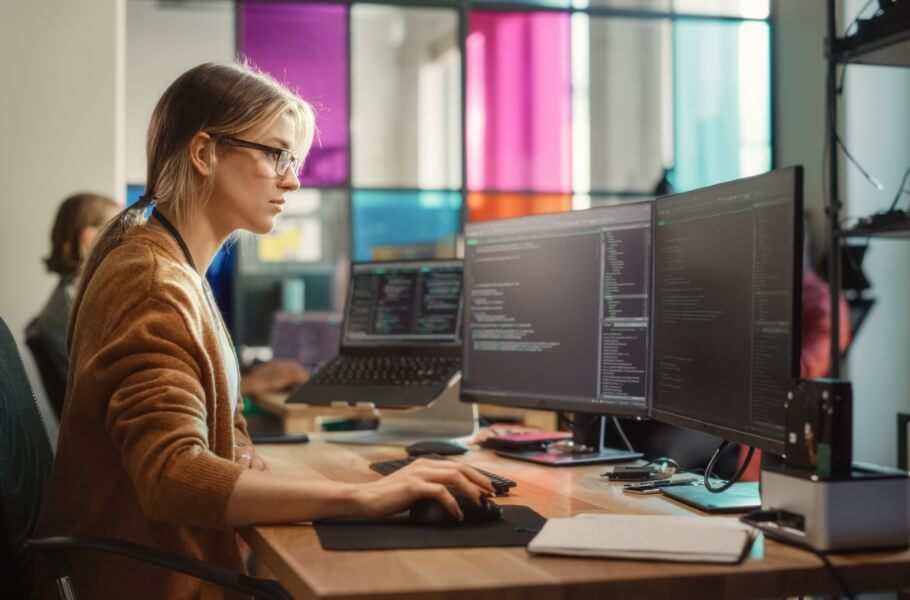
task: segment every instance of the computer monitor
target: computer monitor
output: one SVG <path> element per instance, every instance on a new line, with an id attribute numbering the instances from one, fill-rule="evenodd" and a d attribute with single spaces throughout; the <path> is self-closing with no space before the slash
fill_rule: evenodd
<path id="1" fill-rule="evenodd" d="M 657 199 L 654 236 L 654 302 L 653 335 L 654 361 L 653 418 L 667 423 L 700 431 L 780 455 L 784 450 L 784 400 L 789 380 L 799 375 L 802 237 L 802 168 L 794 167 Z"/>
<path id="2" fill-rule="evenodd" d="M 508 456 L 554 465 L 631 460 L 642 454 L 603 448 L 604 416 L 647 416 L 649 409 L 650 387 L 649 367 L 650 265 L 653 202 L 647 201 L 569 212 L 467 224 L 465 228 L 465 321 L 462 365 L 462 399 L 466 401 L 527 408 L 575 412 L 575 423 L 590 422 L 594 427 L 575 428 L 577 445 L 588 448 L 575 452 L 534 452 Z"/>

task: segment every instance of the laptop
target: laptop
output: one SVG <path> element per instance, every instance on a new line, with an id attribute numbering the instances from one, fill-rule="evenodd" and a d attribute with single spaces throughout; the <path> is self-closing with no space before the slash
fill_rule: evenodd
<path id="1" fill-rule="evenodd" d="M 309 382 L 293 392 L 287 402 L 314 405 L 371 403 L 379 407 L 424 407 L 460 379 L 462 302 L 462 263 L 458 260 L 360 262 L 352 264 L 338 355 L 320 368 Z"/>

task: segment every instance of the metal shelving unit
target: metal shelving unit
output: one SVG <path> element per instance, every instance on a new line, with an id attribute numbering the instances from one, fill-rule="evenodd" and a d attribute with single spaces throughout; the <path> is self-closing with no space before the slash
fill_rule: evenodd
<path id="1" fill-rule="evenodd" d="M 845 38 L 835 39 L 834 56 L 836 62 L 840 64 L 861 64 L 906 67 L 910 66 L 910 20 L 904 23 L 898 23 L 888 32 L 871 39 L 856 39 L 856 35 Z"/>
<path id="2" fill-rule="evenodd" d="M 836 31 L 836 21 L 835 0 L 828 0 L 828 31 L 826 47 L 827 69 L 826 99 L 827 107 L 829 178 L 829 194 L 827 212 L 829 227 L 829 245 L 828 268 L 831 305 L 831 376 L 837 379 L 840 375 L 840 299 L 842 277 L 841 264 L 841 245 L 845 239 L 853 237 L 888 237 L 897 239 L 910 238 L 910 218 L 875 224 L 862 224 L 850 229 L 842 230 L 840 225 L 841 211 L 838 176 L 837 89 L 836 69 L 838 65 L 859 64 L 904 67 L 910 67 L 910 20 L 893 19 L 885 24 L 886 30 L 877 35 L 850 36 L 839 38 Z"/>
<path id="3" fill-rule="evenodd" d="M 879 225 L 859 225 L 850 229 L 842 231 L 840 235 L 841 238 L 878 237 L 896 239 L 910 239 L 910 217 L 901 221 L 897 221 Z"/>

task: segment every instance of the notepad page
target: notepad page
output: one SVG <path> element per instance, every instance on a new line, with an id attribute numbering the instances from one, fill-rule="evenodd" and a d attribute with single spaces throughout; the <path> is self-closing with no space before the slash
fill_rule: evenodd
<path id="1" fill-rule="evenodd" d="M 738 562 L 754 534 L 752 528 L 732 519 L 684 516 L 593 514 L 583 514 L 565 519 L 550 519 L 528 547 L 529 552 L 539 553 L 663 560 L 722 562 Z"/>

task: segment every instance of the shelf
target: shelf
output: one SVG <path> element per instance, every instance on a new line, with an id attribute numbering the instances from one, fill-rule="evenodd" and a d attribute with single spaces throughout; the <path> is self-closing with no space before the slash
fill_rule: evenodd
<path id="1" fill-rule="evenodd" d="M 837 39 L 834 60 L 839 63 L 846 63 L 910 67 L 910 22 L 906 22 L 901 30 L 892 32 L 885 35 L 858 43 L 854 36 Z"/>
<path id="2" fill-rule="evenodd" d="M 901 238 L 910 238 L 910 218 L 905 220 L 874 226 L 858 226 L 841 232 L 841 237 L 866 237 L 871 236 L 878 237 Z"/>

